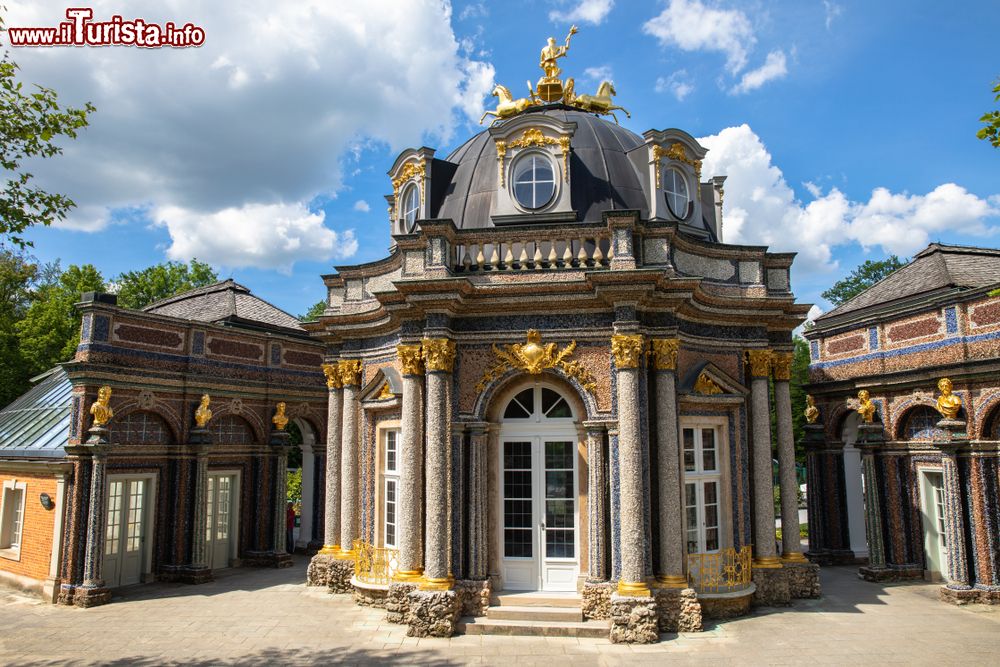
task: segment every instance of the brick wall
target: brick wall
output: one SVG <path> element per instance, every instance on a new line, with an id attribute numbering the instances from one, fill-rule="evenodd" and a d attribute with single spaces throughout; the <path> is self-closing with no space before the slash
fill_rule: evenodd
<path id="1" fill-rule="evenodd" d="M 55 505 L 57 488 L 57 481 L 51 474 L 41 475 L 34 475 L 21 472 L 0 472 L 0 484 L 12 480 L 26 484 L 23 525 L 19 560 L 13 560 L 0 556 L 0 571 L 41 581 L 48 577 L 53 546 L 52 542 L 56 513 Z M 41 493 L 47 493 L 52 499 L 53 509 L 47 510 L 42 506 L 39 497 Z"/>

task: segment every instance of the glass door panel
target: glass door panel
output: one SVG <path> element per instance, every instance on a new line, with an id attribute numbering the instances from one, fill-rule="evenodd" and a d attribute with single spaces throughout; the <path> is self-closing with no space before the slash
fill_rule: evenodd
<path id="1" fill-rule="evenodd" d="M 574 463 L 574 443 L 566 441 L 545 442 L 545 483 L 544 487 L 545 517 L 543 526 L 545 535 L 545 558 L 571 559 L 575 558 L 575 504 Z"/>

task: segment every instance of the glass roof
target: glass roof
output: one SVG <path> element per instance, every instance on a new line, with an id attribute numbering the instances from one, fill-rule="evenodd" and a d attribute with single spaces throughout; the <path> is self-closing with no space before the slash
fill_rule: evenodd
<path id="1" fill-rule="evenodd" d="M 0 456 L 64 456 L 69 434 L 72 386 L 63 368 L 55 368 L 35 386 L 0 412 Z"/>

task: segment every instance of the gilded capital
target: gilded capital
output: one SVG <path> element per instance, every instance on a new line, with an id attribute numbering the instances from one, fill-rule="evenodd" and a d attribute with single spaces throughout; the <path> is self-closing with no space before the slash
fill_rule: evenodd
<path id="1" fill-rule="evenodd" d="M 747 361 L 750 366 L 752 376 L 766 378 L 770 376 L 772 357 L 772 352 L 769 350 L 746 350 Z"/>
<path id="2" fill-rule="evenodd" d="M 617 369 L 633 369 L 639 367 L 641 358 L 644 351 L 644 337 L 640 334 L 616 334 L 612 336 L 611 347 Z"/>
<path id="3" fill-rule="evenodd" d="M 419 343 L 411 345 L 397 345 L 397 353 L 401 363 L 403 375 L 423 375 L 424 371 L 423 364 L 422 347 Z"/>
<path id="4" fill-rule="evenodd" d="M 654 369 L 659 370 L 676 370 L 679 345 L 679 339 L 652 339 L 650 342 L 650 358 L 653 364 Z"/>
<path id="5" fill-rule="evenodd" d="M 341 388 L 342 384 L 339 372 L 339 366 L 335 362 L 330 364 L 323 364 L 322 368 L 325 376 L 328 389 L 332 390 Z"/>
<path id="6" fill-rule="evenodd" d="M 786 381 L 790 380 L 793 355 L 791 352 L 774 352 L 772 355 L 772 360 L 774 379 L 781 381 Z"/>
<path id="7" fill-rule="evenodd" d="M 360 384 L 362 368 L 362 364 L 360 360 L 341 360 L 338 364 L 338 370 L 342 386 L 346 387 Z"/>
<path id="8" fill-rule="evenodd" d="M 451 373 L 453 369 L 456 350 L 454 341 L 446 338 L 425 338 L 422 345 L 423 357 L 425 367 L 428 372 L 440 372 Z"/>

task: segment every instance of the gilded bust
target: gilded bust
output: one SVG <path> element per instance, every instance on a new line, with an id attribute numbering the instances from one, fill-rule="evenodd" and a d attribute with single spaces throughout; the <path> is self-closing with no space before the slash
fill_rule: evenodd
<path id="1" fill-rule="evenodd" d="M 809 424 L 815 424 L 821 414 L 815 404 L 815 400 L 811 395 L 807 395 L 806 398 L 807 406 L 804 412 L 804 416 Z"/>
<path id="2" fill-rule="evenodd" d="M 857 411 L 861 416 L 864 423 L 873 423 L 874 417 L 877 407 L 874 402 L 870 399 L 870 395 L 868 391 L 863 389 L 859 391 L 858 396 L 859 405 Z"/>
<path id="3" fill-rule="evenodd" d="M 110 386 L 104 385 L 98 391 L 98 395 L 97 400 L 90 406 L 90 413 L 93 417 L 93 427 L 102 427 L 106 424 L 113 418 L 114 412 L 110 407 L 110 399 L 112 394 L 112 390 Z"/>
<path id="4" fill-rule="evenodd" d="M 276 406 L 276 411 L 272 419 L 272 423 L 277 431 L 283 431 L 288 424 L 289 420 L 285 413 L 286 411 L 286 402 L 278 402 Z"/>
<path id="5" fill-rule="evenodd" d="M 196 410 L 194 416 L 197 427 L 201 429 L 205 428 L 208 423 L 211 419 L 213 414 L 211 409 L 209 407 L 211 400 L 209 394 L 204 394 L 201 398 L 199 406 Z"/>
<path id="6" fill-rule="evenodd" d="M 936 407 L 943 417 L 950 420 L 956 419 L 962 406 L 961 399 L 952 392 L 952 381 L 948 378 L 942 378 L 938 383 L 938 388 L 941 393 L 937 400 Z"/>

